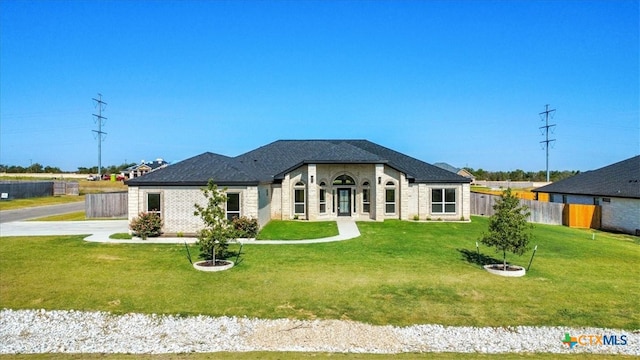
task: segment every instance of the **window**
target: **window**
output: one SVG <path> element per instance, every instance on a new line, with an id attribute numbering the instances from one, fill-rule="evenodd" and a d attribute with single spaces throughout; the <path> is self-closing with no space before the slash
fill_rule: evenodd
<path id="1" fill-rule="evenodd" d="M 386 183 L 385 196 L 385 213 L 390 214 L 394 214 L 396 211 L 396 203 L 395 196 L 396 198 L 395 191 L 395 185 L 390 181 Z"/>
<path id="2" fill-rule="evenodd" d="M 228 220 L 232 220 L 235 218 L 240 218 L 241 215 L 240 210 L 240 193 L 227 193 L 226 212 L 226 216 Z"/>
<path id="3" fill-rule="evenodd" d="M 159 193 L 148 193 L 147 196 L 147 212 L 156 214 L 161 217 L 161 194 Z"/>
<path id="4" fill-rule="evenodd" d="M 325 182 L 321 182 L 320 185 L 321 186 L 319 194 L 319 209 L 320 213 L 326 213 L 326 189 L 323 187 L 326 185 Z"/>
<path id="5" fill-rule="evenodd" d="M 333 182 L 333 185 L 355 185 L 355 182 L 353 178 L 347 175 L 340 175 L 342 176 L 338 176 Z"/>
<path id="6" fill-rule="evenodd" d="M 370 211 L 370 191 L 369 182 L 364 182 L 363 185 L 362 194 L 363 212 L 365 213 L 369 213 Z"/>
<path id="7" fill-rule="evenodd" d="M 447 188 L 445 189 L 432 189 L 432 198 L 431 200 L 432 206 L 431 213 L 456 213 L 456 189 L 452 188 Z"/>
<path id="8" fill-rule="evenodd" d="M 295 184 L 294 189 L 294 214 L 305 214 L 305 187 L 304 183 L 300 182 L 299 182 Z"/>

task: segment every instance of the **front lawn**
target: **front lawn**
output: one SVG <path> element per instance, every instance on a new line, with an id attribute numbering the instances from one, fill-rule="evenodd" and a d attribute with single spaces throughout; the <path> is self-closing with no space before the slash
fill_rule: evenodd
<path id="1" fill-rule="evenodd" d="M 5 237 L 0 239 L 0 308 L 101 310 L 122 313 L 128 312 L 243 316 L 263 318 L 315 318 L 348 319 L 376 324 L 404 325 L 430 323 L 479 326 L 540 325 L 608 327 L 633 330 L 640 328 L 639 245 L 630 237 L 598 233 L 593 241 L 591 231 L 540 225 L 535 226 L 533 244 L 539 247 L 530 272 L 524 278 L 503 278 L 488 274 L 475 261 L 475 242 L 487 226 L 487 219 L 474 217 L 472 223 L 425 223 L 405 221 L 367 222 L 358 223 L 362 236 L 356 239 L 332 243 L 296 245 L 244 245 L 242 263 L 230 270 L 218 273 L 196 272 L 188 262 L 184 245 L 95 244 L 82 241 L 82 236 L 46 237 Z M 530 252 L 521 257 L 507 257 L 514 263 L 527 266 Z M 480 248 L 484 257 L 501 257 L 488 248 Z M 190 253 L 197 254 L 197 247 L 192 244 Z"/>
<path id="2" fill-rule="evenodd" d="M 291 240 L 314 239 L 329 237 L 338 235 L 339 234 L 336 222 L 332 221 L 320 222 L 298 221 L 284 221 L 272 220 L 261 230 L 257 237 L 257 240 Z"/>

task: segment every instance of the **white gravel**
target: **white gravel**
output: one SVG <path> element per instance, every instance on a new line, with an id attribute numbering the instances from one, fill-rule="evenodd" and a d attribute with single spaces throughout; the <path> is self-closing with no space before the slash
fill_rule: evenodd
<path id="1" fill-rule="evenodd" d="M 117 315 L 100 312 L 27 310 L 5 310 L 0 311 L 0 354 L 61 353 L 120 353 L 143 354 L 205 352 L 287 351 L 365 353 L 441 352 L 506 353 L 510 352 L 591 353 L 623 354 L 640 356 L 640 331 L 590 328 L 538 327 L 523 326 L 494 328 L 456 327 L 436 325 L 418 325 L 406 327 L 376 326 L 351 321 L 329 320 L 314 320 L 306 321 L 290 319 L 269 320 L 229 317 L 215 317 L 201 316 L 187 317 L 133 314 Z M 566 332 L 572 336 L 595 335 L 616 336 L 619 341 L 626 338 L 626 345 L 576 345 L 572 350 L 562 342 Z"/>

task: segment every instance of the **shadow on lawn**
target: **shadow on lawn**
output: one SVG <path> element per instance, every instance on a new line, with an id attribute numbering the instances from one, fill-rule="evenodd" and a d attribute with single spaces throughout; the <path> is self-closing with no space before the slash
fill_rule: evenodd
<path id="1" fill-rule="evenodd" d="M 456 249 L 461 253 L 463 260 L 469 263 L 480 265 L 480 266 L 489 264 L 502 263 L 502 260 L 497 259 L 471 250 L 463 249 Z"/>

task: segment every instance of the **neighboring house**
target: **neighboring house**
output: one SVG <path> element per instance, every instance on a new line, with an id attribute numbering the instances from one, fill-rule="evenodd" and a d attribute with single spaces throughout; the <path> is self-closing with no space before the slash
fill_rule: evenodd
<path id="1" fill-rule="evenodd" d="M 280 140 L 235 157 L 231 157 L 207 152 L 126 182 L 129 188 L 129 221 L 141 212 L 154 211 L 163 216 L 165 233 L 192 233 L 201 227 L 200 219 L 194 216 L 194 203 L 203 204 L 205 199 L 201 190 L 205 188 L 209 179 L 213 179 L 219 188 L 226 188 L 227 197 L 226 212 L 228 218 L 244 216 L 258 219 L 260 227 L 272 219 L 334 220 L 340 217 L 348 217 L 356 220 L 413 219 L 428 219 L 457 220 L 470 218 L 470 180 L 398 152 L 365 140 Z"/>
<path id="2" fill-rule="evenodd" d="M 120 173 L 127 179 L 132 179 L 143 175 L 156 170 L 166 167 L 169 163 L 165 161 L 161 158 L 159 158 L 154 161 L 150 162 L 145 162 L 143 159 L 140 164 L 136 164 L 125 169 Z"/>
<path id="3" fill-rule="evenodd" d="M 556 202 L 572 204 L 600 205 L 601 209 L 601 229 L 611 230 L 640 235 L 640 155 L 639 155 L 599 169 L 578 174 L 569 178 L 532 190 L 538 193 L 549 193 L 549 202 Z"/>
<path id="4" fill-rule="evenodd" d="M 433 165 L 448 171 L 455 173 L 459 175 L 467 178 L 471 180 L 472 184 L 475 180 L 475 176 L 465 169 L 461 168 L 457 168 L 447 163 L 441 162 L 437 163 L 434 163 Z"/>

